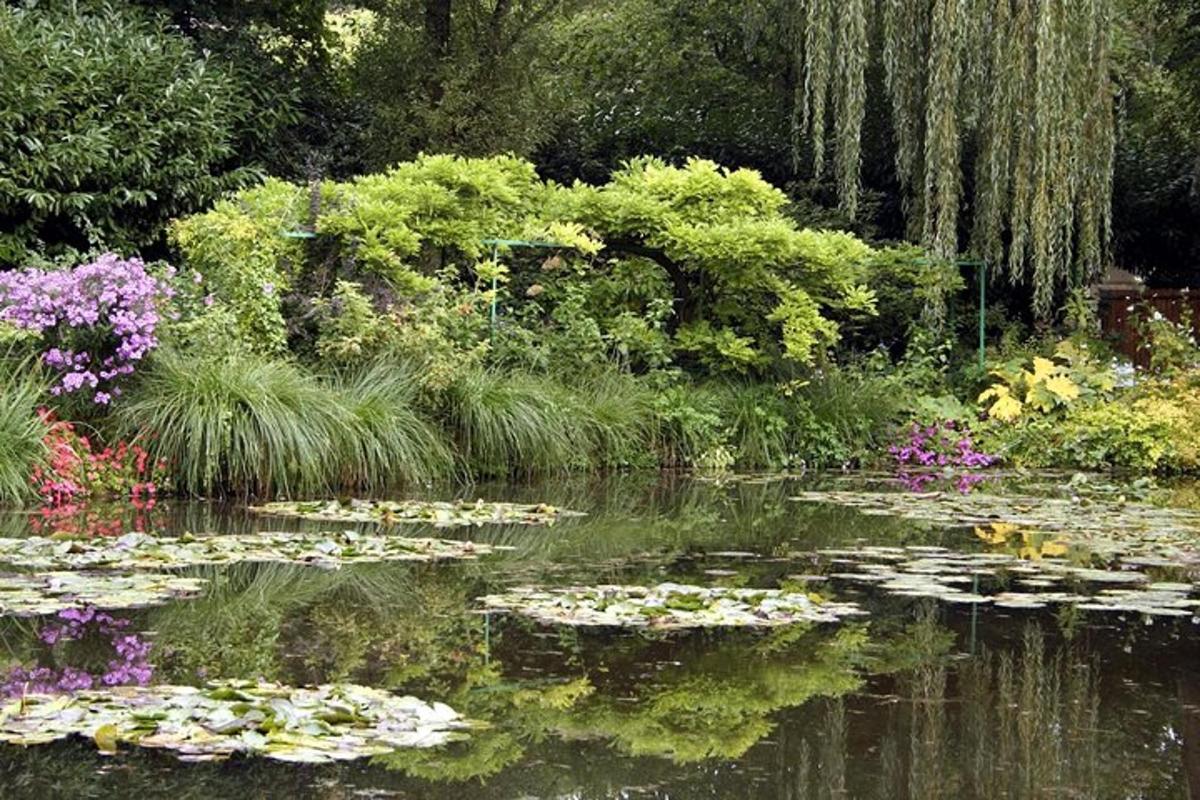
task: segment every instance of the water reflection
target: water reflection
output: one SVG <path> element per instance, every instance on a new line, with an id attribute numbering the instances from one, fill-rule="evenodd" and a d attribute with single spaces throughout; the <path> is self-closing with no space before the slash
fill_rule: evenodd
<path id="1" fill-rule="evenodd" d="M 741 798 L 1170 798 L 1200 797 L 1200 683 L 1190 629 L 1035 613 L 983 611 L 972 633 L 970 614 L 922 601 L 875 597 L 867 624 L 739 634 L 646 635 L 578 632 L 478 614 L 473 598 L 519 583 L 694 581 L 769 586 L 808 569 L 799 552 L 856 542 L 1028 548 L 1046 556 L 1045 543 L 988 529 L 985 536 L 835 507 L 790 503 L 793 481 L 707 483 L 620 475 L 602 483 L 566 481 L 535 487 L 475 487 L 463 496 L 556 504 L 589 512 L 545 530 L 513 525 L 436 533 L 516 546 L 502 557 L 480 563 L 363 565 L 332 571 L 276 563 L 186 570 L 211 582 L 199 599 L 131 613 L 129 630 L 147 637 L 157 680 L 188 684 L 219 677 L 259 677 L 293 683 L 352 681 L 442 700 L 482 723 L 469 740 L 439 750 L 402 752 L 366 763 L 310 768 L 243 760 L 223 765 L 181 765 L 165 754 L 133 752 L 104 760 L 87 741 L 21 749 L 0 746 L 0 797 L 9 798 L 141 796 L 181 799 L 233 796 L 319 798 Z M 167 532 L 320 529 L 319 525 L 254 517 L 221 505 L 164 503 L 154 510 L 154 527 Z M 7 620 L 0 629 L 9 660 L 22 661 L 37 642 L 37 626 Z M 27 523 L 0 516 L 3 535 L 28 535 Z"/>

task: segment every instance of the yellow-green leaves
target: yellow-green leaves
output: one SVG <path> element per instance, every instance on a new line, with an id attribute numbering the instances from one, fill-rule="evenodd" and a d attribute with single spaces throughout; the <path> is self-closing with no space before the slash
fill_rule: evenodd
<path id="1" fill-rule="evenodd" d="M 1113 389 L 1113 376 L 1107 365 L 1092 360 L 1086 351 L 1066 341 L 1058 344 L 1053 358 L 1034 356 L 1028 367 L 1021 361 L 1004 363 L 991 371 L 998 381 L 979 395 L 978 402 L 985 406 L 989 417 L 1004 422 L 1012 422 L 1031 412 L 1045 414 L 1070 405 L 1083 396 L 1103 395 Z"/>

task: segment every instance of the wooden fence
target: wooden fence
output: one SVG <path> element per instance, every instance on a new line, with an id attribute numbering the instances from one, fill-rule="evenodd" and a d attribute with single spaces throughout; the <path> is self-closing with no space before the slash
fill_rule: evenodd
<path id="1" fill-rule="evenodd" d="M 1175 289 L 1121 288 L 1101 287 L 1099 299 L 1099 312 L 1102 334 L 1123 354 L 1139 367 L 1149 366 L 1149 350 L 1142 347 L 1135 320 L 1144 314 L 1157 311 L 1172 322 L 1179 322 L 1186 308 L 1190 310 L 1194 332 L 1200 333 L 1200 291 L 1191 292 L 1187 289 Z"/>

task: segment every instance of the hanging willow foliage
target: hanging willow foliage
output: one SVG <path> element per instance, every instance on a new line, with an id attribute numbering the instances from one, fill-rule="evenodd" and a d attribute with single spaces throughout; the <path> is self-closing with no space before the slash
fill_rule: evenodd
<path id="1" fill-rule="evenodd" d="M 823 175 L 831 139 L 841 209 L 852 217 L 857 211 L 868 58 L 873 49 L 868 31 L 878 31 L 896 150 L 895 163 L 910 233 L 939 257 L 955 257 L 964 243 L 959 231 L 970 231 L 965 245 L 1015 282 L 1032 279 L 1035 311 L 1046 317 L 1052 310 L 1055 297 L 1098 276 L 1109 244 L 1114 142 L 1113 93 L 1108 66 L 1112 0 L 788 0 L 781 12 L 792 17 L 787 44 L 793 49 L 797 74 L 794 125 L 797 140 L 811 148 L 814 175 Z M 963 197 L 964 154 L 974 157 L 972 197 Z M 963 225 L 960 211 L 969 206 L 970 225 Z"/>

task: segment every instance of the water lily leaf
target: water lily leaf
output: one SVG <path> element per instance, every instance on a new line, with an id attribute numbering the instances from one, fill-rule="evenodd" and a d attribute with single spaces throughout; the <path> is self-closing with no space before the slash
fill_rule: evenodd
<path id="1" fill-rule="evenodd" d="M 316 764 L 381 755 L 405 747 L 432 747 L 446 742 L 451 735 L 461 736 L 468 723 L 450 707 L 363 686 L 329 685 L 307 688 L 241 681 L 209 684 L 205 689 L 182 686 L 131 687 L 82 691 L 69 696 L 29 695 L 0 709 L 0 742 L 24 745 L 48 743 L 73 735 L 89 736 L 103 753 L 115 753 L 120 742 L 148 748 L 172 750 L 184 761 L 219 760 L 238 753 L 300 763 Z"/>
<path id="2" fill-rule="evenodd" d="M 722 627 L 766 628 L 801 623 L 827 623 L 866 613 L 851 603 L 821 602 L 808 594 L 772 589 L 746 589 L 697 586 L 665 583 L 653 587 L 608 585 L 544 589 L 524 587 L 479 599 L 485 609 L 519 614 L 530 617 L 544 624 L 595 627 L 652 628 L 662 630 Z"/>
<path id="3" fill-rule="evenodd" d="M 263 514 L 333 522 L 372 523 L 387 525 L 402 523 L 428 523 L 439 527 L 472 526 L 487 524 L 507 524 L 550 525 L 563 518 L 582 516 L 580 512 L 565 510 L 546 504 L 524 504 L 478 501 L 470 502 L 353 500 L 345 503 L 332 501 L 275 502 L 249 507 L 252 512 Z"/>
<path id="4" fill-rule="evenodd" d="M 110 723 L 99 726 L 93 734 L 93 739 L 97 747 L 102 753 L 113 754 L 117 753 L 117 744 L 119 735 L 119 731 L 116 725 Z"/>
<path id="5" fill-rule="evenodd" d="M 200 593 L 208 582 L 203 579 L 148 573 L 119 574 L 87 572 L 56 571 L 44 573 L 0 575 L 0 615 L 32 616 L 56 613 L 70 607 L 88 605 L 105 608 L 138 608 L 161 604 Z"/>
<path id="6" fill-rule="evenodd" d="M 475 559 L 503 548 L 464 541 L 376 534 L 334 533 L 284 533 L 280 532 L 212 536 L 162 537 L 134 532 L 115 539 L 99 537 L 76 541 L 69 552 L 63 552 L 54 540 L 41 537 L 0 538 L 0 563 L 38 569 L 168 569 L 204 565 L 250 562 L 284 562 L 334 568 L 351 563 L 399 561 L 432 561 L 446 559 Z"/>

